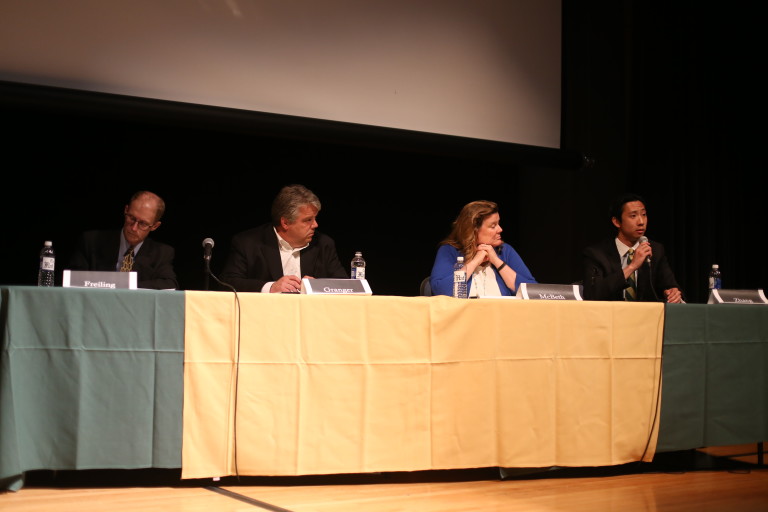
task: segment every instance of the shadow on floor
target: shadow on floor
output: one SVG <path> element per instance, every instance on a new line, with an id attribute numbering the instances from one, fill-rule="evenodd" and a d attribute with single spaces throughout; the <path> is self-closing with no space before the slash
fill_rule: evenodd
<path id="1" fill-rule="evenodd" d="M 26 472 L 24 487 L 66 488 L 71 487 L 186 487 L 247 485 L 252 486 L 360 485 L 369 484 L 423 482 L 444 482 L 461 481 L 560 478 L 577 478 L 621 475 L 643 473 L 676 473 L 701 470 L 719 470 L 739 472 L 765 467 L 724 456 L 715 456 L 699 450 L 688 450 L 677 452 L 657 453 L 651 463 L 637 462 L 614 466 L 602 467 L 502 468 L 495 467 L 449 470 L 296 476 L 259 476 L 223 477 L 219 480 L 207 479 L 193 479 L 181 480 L 181 468 L 162 469 L 158 468 L 122 470 L 69 470 L 63 471 L 43 470 Z"/>

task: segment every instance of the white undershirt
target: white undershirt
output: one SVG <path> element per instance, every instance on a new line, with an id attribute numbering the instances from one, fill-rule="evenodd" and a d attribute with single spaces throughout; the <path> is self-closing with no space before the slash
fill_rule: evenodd
<path id="1" fill-rule="evenodd" d="M 485 266 L 478 266 L 474 271 L 472 277 L 472 281 L 469 292 L 469 297 L 496 296 L 502 296 L 501 291 L 497 282 L 495 272 L 490 264 Z"/>
<path id="2" fill-rule="evenodd" d="M 622 265 L 622 269 L 626 268 L 628 264 L 627 257 L 628 259 L 628 254 L 630 247 L 628 247 L 617 238 L 615 240 L 616 246 L 621 258 Z M 636 250 L 639 245 L 639 241 L 633 245 L 632 249 Z M 637 282 L 637 273 L 635 270 L 635 279 Z"/>
<path id="3" fill-rule="evenodd" d="M 308 244 L 299 248 L 294 248 L 278 234 L 275 229 L 275 234 L 277 237 L 283 272 L 283 275 L 295 275 L 301 279 L 300 252 L 309 245 Z M 269 292 L 274 281 L 265 283 L 261 291 L 265 293 Z"/>

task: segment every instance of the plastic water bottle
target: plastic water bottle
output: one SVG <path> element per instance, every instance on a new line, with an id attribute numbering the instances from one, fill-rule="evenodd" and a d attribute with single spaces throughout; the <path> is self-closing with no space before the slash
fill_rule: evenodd
<path id="1" fill-rule="evenodd" d="M 710 290 L 715 289 L 721 289 L 722 282 L 721 281 L 721 273 L 719 269 L 719 264 L 713 264 L 711 269 L 709 273 L 709 282 L 708 286 Z"/>
<path id="2" fill-rule="evenodd" d="M 351 262 L 351 278 L 354 279 L 361 279 L 361 280 L 366 278 L 366 263 L 362 256 L 362 252 L 356 251 L 354 257 Z"/>
<path id="3" fill-rule="evenodd" d="M 467 280 L 466 271 L 464 268 L 464 256 L 458 256 L 454 268 L 453 293 L 453 297 L 465 299 L 467 298 Z"/>
<path id="4" fill-rule="evenodd" d="M 54 286 L 55 253 L 52 247 L 52 241 L 45 241 L 42 249 L 40 253 L 40 264 L 38 278 L 38 286 L 50 287 Z"/>

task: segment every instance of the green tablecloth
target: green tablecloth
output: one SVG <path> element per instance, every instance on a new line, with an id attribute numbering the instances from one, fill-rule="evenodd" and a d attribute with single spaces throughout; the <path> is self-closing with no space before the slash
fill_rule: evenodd
<path id="1" fill-rule="evenodd" d="M 0 490 L 21 488 L 24 471 L 39 469 L 129 469 L 155 467 L 173 468 L 181 466 L 181 422 L 183 396 L 184 292 L 173 291 L 127 290 L 100 290 L 69 288 L 5 287 L 0 290 L 0 319 L 2 323 L 2 351 L 0 355 Z"/>
<path id="2" fill-rule="evenodd" d="M 672 304 L 666 306 L 665 332 L 662 362 L 663 385 L 660 424 L 657 452 L 751 443 L 768 440 L 768 306 L 723 304 L 706 305 L 688 304 Z"/>

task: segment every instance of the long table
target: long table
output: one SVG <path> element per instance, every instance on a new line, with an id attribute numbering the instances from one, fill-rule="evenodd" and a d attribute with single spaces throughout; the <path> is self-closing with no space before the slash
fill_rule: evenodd
<path id="1" fill-rule="evenodd" d="M 181 468 L 185 475 L 296 474 L 311 471 L 337 472 L 465 467 L 517 461 L 532 467 L 563 459 L 573 465 L 594 465 L 595 453 L 580 459 L 579 431 L 594 432 L 588 442 L 603 442 L 598 456 L 620 463 L 611 449 L 639 445 L 614 434 L 625 426 L 621 418 L 639 418 L 638 412 L 595 395 L 596 386 L 626 380 L 622 363 L 645 368 L 646 378 L 633 380 L 628 388 L 653 389 L 654 351 L 642 350 L 644 363 L 623 357 L 618 340 L 648 328 L 648 313 L 664 320 L 653 329 L 664 329 L 661 407 L 656 419 L 646 409 L 642 416 L 648 436 L 646 451 L 628 450 L 636 460 L 657 452 L 764 441 L 768 435 L 766 385 L 768 361 L 768 308 L 761 306 L 705 305 L 668 305 L 657 314 L 653 305 L 610 303 L 493 300 L 465 301 L 434 297 L 325 297 L 248 294 L 201 292 L 0 287 L 2 347 L 0 354 L 0 489 L 20 489 L 24 472 L 39 469 L 84 469 Z M 567 367 L 572 386 L 561 396 L 574 400 L 537 417 L 536 402 L 549 400 L 558 388 L 550 378 L 530 381 L 518 379 L 520 366 L 558 366 Z M 592 357 L 560 357 L 568 347 L 572 356 L 592 345 L 602 346 L 601 361 Z M 187 415 L 214 418 L 213 426 L 187 426 Z M 358 360 L 349 365 L 340 348 L 353 349 Z M 609 407 L 611 427 L 594 422 Z M 394 440 L 407 444 L 409 450 L 389 450 Z M 204 384 L 209 377 L 216 385 L 206 394 Z M 589 325 L 598 329 L 591 334 L 577 334 Z M 600 366 L 613 367 L 613 372 L 593 371 Z M 593 339 L 612 339 L 612 343 L 591 343 Z M 364 409 L 369 399 L 377 410 Z M 658 419 L 658 440 L 652 428 Z M 394 379 L 401 371 L 410 378 Z M 458 321 L 471 316 L 478 322 Z"/>

